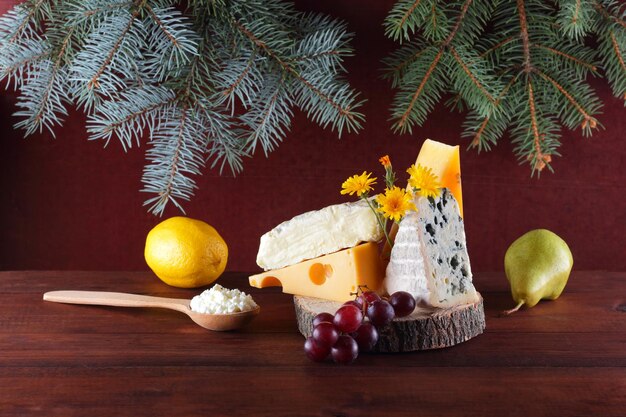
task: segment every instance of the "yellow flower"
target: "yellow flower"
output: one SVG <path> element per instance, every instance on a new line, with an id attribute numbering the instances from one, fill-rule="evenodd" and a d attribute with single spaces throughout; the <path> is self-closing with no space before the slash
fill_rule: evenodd
<path id="1" fill-rule="evenodd" d="M 389 157 L 387 154 L 379 159 L 379 161 L 383 166 L 386 169 L 390 167 L 391 166 L 391 162 Z"/>
<path id="2" fill-rule="evenodd" d="M 405 189 L 395 186 L 394 185 L 391 189 L 387 188 L 384 194 L 379 194 L 376 198 L 376 202 L 379 204 L 378 211 L 382 213 L 384 217 L 399 222 L 408 210 L 416 210 L 416 208 L 409 193 L 407 193 Z"/>
<path id="3" fill-rule="evenodd" d="M 411 188 L 417 189 L 418 194 L 424 197 L 437 197 L 440 191 L 441 185 L 437 176 L 432 173 L 431 169 L 422 166 L 418 163 L 417 167 L 413 164 L 407 171 L 410 177 L 408 182 Z"/>
<path id="4" fill-rule="evenodd" d="M 355 192 L 359 197 L 362 195 L 373 189 L 371 186 L 374 185 L 377 178 L 370 178 L 371 174 L 364 171 L 362 175 L 353 175 L 343 182 L 342 186 L 341 195 L 346 194 L 353 195 Z"/>

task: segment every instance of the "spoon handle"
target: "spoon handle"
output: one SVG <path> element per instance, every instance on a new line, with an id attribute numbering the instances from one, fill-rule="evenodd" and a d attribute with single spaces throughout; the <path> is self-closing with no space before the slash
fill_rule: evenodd
<path id="1" fill-rule="evenodd" d="M 189 306 L 190 300 L 184 299 L 177 299 L 116 292 L 80 291 L 67 290 L 65 291 L 54 291 L 46 292 L 43 296 L 43 300 L 54 302 L 75 304 L 98 305 L 124 307 L 151 307 L 171 309 L 183 312 L 189 311 Z"/>

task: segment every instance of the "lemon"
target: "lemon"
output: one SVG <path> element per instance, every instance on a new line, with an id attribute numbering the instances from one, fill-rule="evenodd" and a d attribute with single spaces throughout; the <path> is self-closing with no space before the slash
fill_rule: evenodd
<path id="1" fill-rule="evenodd" d="M 170 218 L 156 225 L 147 235 L 144 256 L 148 265 L 152 270 L 162 281 L 171 286 L 185 288 L 194 288 L 208 285 L 215 281 L 225 270 L 228 256 L 228 248 L 224 240 L 213 227 L 202 221 L 180 216 Z"/>

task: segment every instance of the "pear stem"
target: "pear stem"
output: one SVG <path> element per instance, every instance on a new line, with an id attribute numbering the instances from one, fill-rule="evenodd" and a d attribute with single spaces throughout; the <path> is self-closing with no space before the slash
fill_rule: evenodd
<path id="1" fill-rule="evenodd" d="M 518 311 L 524 304 L 525 302 L 525 300 L 521 300 L 513 309 L 503 311 L 500 315 L 503 316 L 507 316 Z"/>

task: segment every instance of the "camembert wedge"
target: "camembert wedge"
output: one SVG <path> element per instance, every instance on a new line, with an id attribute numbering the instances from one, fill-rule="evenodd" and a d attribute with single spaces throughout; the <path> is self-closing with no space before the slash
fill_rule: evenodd
<path id="1" fill-rule="evenodd" d="M 365 201 L 360 201 L 328 206 L 320 210 L 304 213 L 282 223 L 270 231 L 261 236 L 259 250 L 257 256 L 257 264 L 265 270 L 273 270 L 296 264 L 304 260 L 315 258 L 347 248 L 353 247 L 363 242 L 380 241 L 383 236 L 374 214 Z"/>

